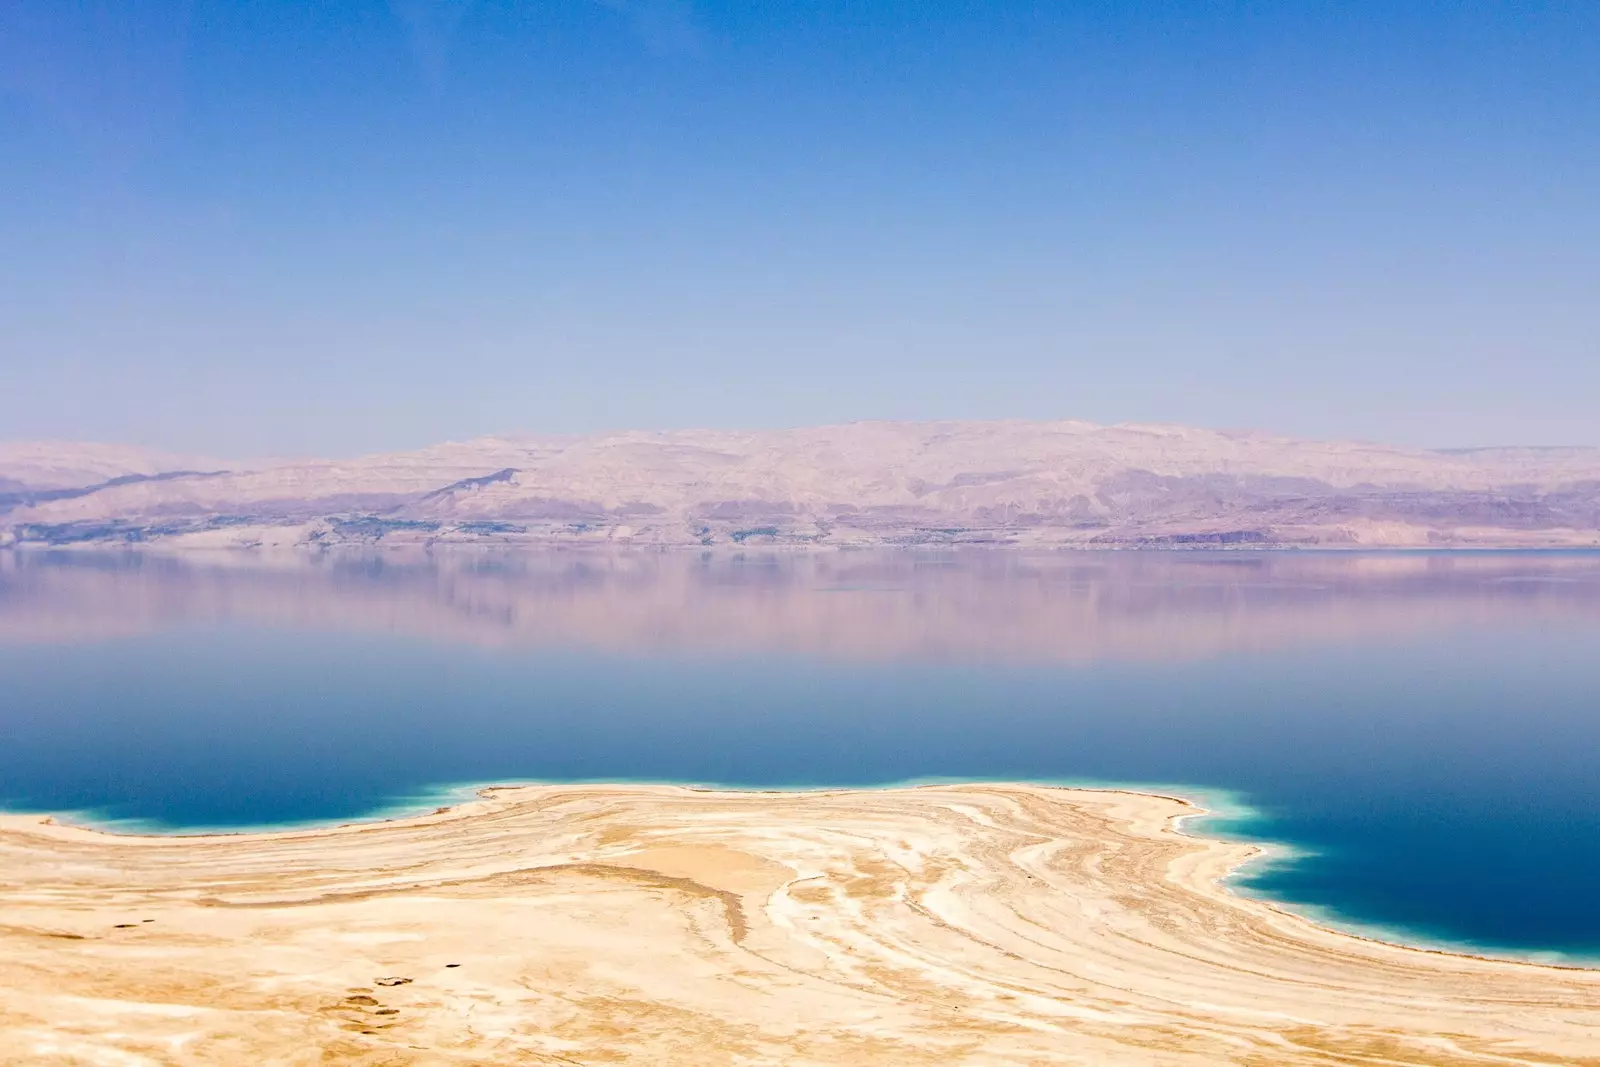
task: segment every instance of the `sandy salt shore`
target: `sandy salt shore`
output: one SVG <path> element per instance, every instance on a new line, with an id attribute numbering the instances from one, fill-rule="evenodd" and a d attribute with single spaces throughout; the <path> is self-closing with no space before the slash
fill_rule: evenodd
<path id="1" fill-rule="evenodd" d="M 1182 837 L 1172 821 L 1194 810 L 1180 800 L 1113 791 L 969 785 L 802 794 L 709 792 L 670 787 L 514 787 L 423 817 L 296 832 L 188 837 L 118 836 L 25 816 L 0 816 L 0 1063 L 11 1064 L 962 1064 L 1434 1064 L 1600 1064 L 1600 972 L 1484 960 L 1396 947 L 1340 934 L 1223 890 L 1217 880 L 1253 852 L 1247 845 Z"/>

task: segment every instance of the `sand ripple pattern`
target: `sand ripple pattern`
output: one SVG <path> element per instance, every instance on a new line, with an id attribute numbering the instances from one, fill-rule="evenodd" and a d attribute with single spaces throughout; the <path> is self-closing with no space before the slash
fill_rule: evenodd
<path id="1" fill-rule="evenodd" d="M 1184 836 L 1173 827 L 1194 810 L 1181 800 L 1122 792 L 1001 784 L 808 793 L 734 793 L 654 786 L 511 787 L 424 817 L 294 832 L 186 837 L 117 836 L 22 816 L 0 817 L 0 1064 L 730 1064 L 1435 1065 L 1526 1064 L 1600 1065 L 1600 973 L 1412 950 L 1347 936 L 1225 891 L 1218 880 L 1252 854 L 1251 846 Z"/>

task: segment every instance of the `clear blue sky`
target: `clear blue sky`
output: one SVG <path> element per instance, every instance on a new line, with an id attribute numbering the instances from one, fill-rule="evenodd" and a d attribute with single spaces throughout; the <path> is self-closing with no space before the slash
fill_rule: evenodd
<path id="1" fill-rule="evenodd" d="M 0 436 L 119 440 L 222 454 L 354 453 L 492 433 L 691 426 L 776 426 L 871 418 L 1031 417 L 1182 422 L 1443 445 L 1600 442 L 1600 3 L 1226 2 L 674 2 L 670 0 L 0 0 Z"/>

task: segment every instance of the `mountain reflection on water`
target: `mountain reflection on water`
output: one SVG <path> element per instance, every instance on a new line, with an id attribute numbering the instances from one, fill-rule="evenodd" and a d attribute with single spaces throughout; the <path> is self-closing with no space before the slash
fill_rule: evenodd
<path id="1" fill-rule="evenodd" d="M 110 553 L 0 553 L 0 641 L 72 641 L 148 632 L 172 625 L 223 623 L 401 633 L 429 639 L 487 645 L 555 645 L 643 655 L 674 651 L 799 653 L 852 659 L 939 658 L 1052 662 L 1189 658 L 1341 639 L 1367 639 L 1510 618 L 1600 620 L 1600 553 L 1068 552 L 1063 553 L 891 551 L 747 554 L 552 552 L 510 553 L 458 550 L 433 554 L 386 552 L 277 556 L 240 553 L 193 557 Z"/>
<path id="2" fill-rule="evenodd" d="M 757 787 L 873 785 L 930 777 L 1172 784 L 1228 794 L 1257 812 L 1232 829 L 1293 844 L 1300 858 L 1249 873 L 1251 889 L 1350 922 L 1405 931 L 1403 936 L 1517 951 L 1600 957 L 1600 774 L 1600 554 L 1058 553 L 914 551 L 767 554 L 389 552 L 314 556 L 0 553 L 0 806 L 146 821 L 163 827 L 252 826 L 367 816 L 398 803 L 429 803 L 449 784 L 523 780 L 658 780 Z"/>

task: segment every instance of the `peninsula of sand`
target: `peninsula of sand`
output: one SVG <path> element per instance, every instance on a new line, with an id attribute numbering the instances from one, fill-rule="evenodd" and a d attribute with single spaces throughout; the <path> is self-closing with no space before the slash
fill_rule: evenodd
<path id="1" fill-rule="evenodd" d="M 286 832 L 182 837 L 117 835 L 20 815 L 0 817 L 0 1061 L 9 1064 L 328 1064 L 973 1065 L 1600 1064 L 1600 972 L 1454 955 L 1361 940 L 1232 893 L 1222 883 L 1254 847 L 1179 833 L 1178 819 L 1197 810 L 1183 800 L 1137 793 L 1011 785 L 963 785 L 803 793 L 735 793 L 662 786 L 536 786 L 486 790 L 478 800 L 418 817 Z"/>

